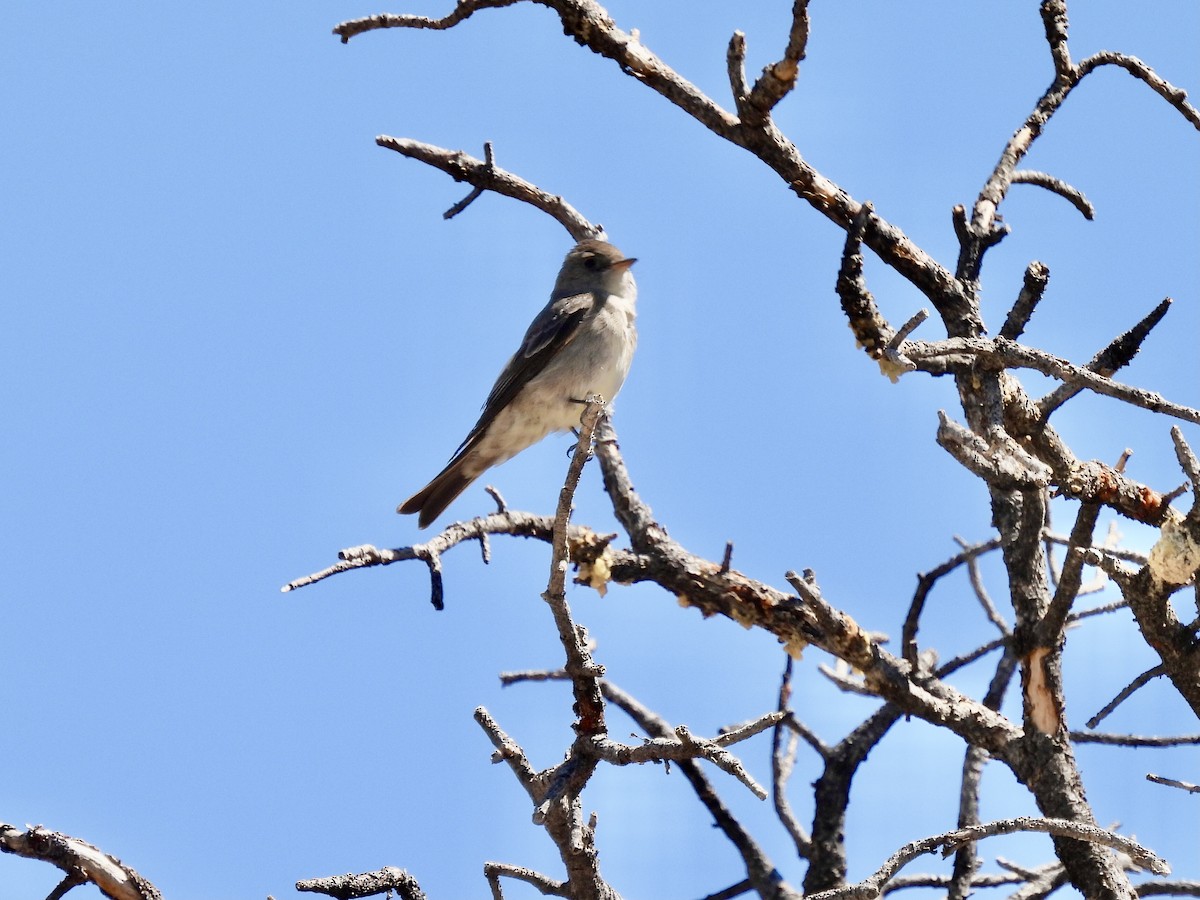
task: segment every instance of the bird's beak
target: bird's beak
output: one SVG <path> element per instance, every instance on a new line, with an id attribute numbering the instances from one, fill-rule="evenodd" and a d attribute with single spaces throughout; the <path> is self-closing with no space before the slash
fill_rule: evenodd
<path id="1" fill-rule="evenodd" d="M 626 258 L 612 264 L 611 268 L 612 268 L 618 271 L 625 271 L 635 263 L 637 262 L 637 258 Z"/>

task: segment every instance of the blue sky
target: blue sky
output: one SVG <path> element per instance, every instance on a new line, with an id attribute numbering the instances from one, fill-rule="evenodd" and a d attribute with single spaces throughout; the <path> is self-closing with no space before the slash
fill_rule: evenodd
<path id="1" fill-rule="evenodd" d="M 640 347 L 615 420 L 636 485 L 678 541 L 715 559 L 732 539 L 736 568 L 781 587 L 785 569 L 814 567 L 827 597 L 868 627 L 897 635 L 917 574 L 989 532 L 985 490 L 932 443 L 939 407 L 955 411 L 952 384 L 915 375 L 890 385 L 855 348 L 832 291 L 843 236 L 759 164 L 566 38 L 551 12 L 528 4 L 483 13 L 449 33 L 381 32 L 339 45 L 331 26 L 384 8 L 331 2 L 218 3 L 9 5 L 0 80 L 6 125 L 0 151 L 7 214 L 0 219 L 4 359 L 3 526 L 10 559 L 1 647 L 10 677 L 3 720 L 12 765 L 0 791 L 0 820 L 65 830 L 123 858 L 174 898 L 287 895 L 295 879 L 396 865 L 410 868 L 432 897 L 485 896 L 484 859 L 561 871 L 522 794 L 470 717 L 483 704 L 543 767 L 569 743 L 569 692 L 563 686 L 498 687 L 497 672 L 560 664 L 544 604 L 545 546 L 495 540 L 490 568 L 467 546 L 446 557 L 447 610 L 433 613 L 421 565 L 349 574 L 289 596 L 277 589 L 357 543 L 402 546 L 425 537 L 393 508 L 437 471 L 471 425 L 492 381 L 547 295 L 570 238 L 535 209 L 489 194 L 449 223 L 440 216 L 467 188 L 373 144 L 381 132 L 480 153 L 490 139 L 499 164 L 565 197 L 638 260 Z M 777 120 L 814 165 L 952 266 L 951 206 L 972 201 L 1001 149 L 1052 77 L 1035 4 L 814 3 L 808 59 Z M 987 257 L 984 314 L 997 329 L 1032 258 L 1050 266 L 1051 286 L 1026 340 L 1081 362 L 1170 294 L 1177 303 L 1123 378 L 1200 406 L 1200 179 L 1196 131 L 1145 86 L 1114 69 L 1088 79 L 1027 160 L 1083 189 L 1099 209 L 1095 223 L 1037 187 L 1017 186 L 1002 211 L 1013 233 Z M 772 639 L 680 609 L 664 592 L 647 587 L 570 595 L 613 680 L 700 735 L 770 709 L 783 659 Z M 696 898 L 740 879 L 734 853 L 711 832 L 681 778 L 654 768 L 601 772 L 584 801 L 599 811 L 602 866 L 626 896 Z M 857 783 L 850 823 L 851 875 L 863 877 L 902 842 L 952 827 L 962 746 L 916 722 L 888 736 Z M 782 50 L 790 3 L 610 2 L 614 19 L 726 106 L 724 52 L 733 29 L 746 31 L 751 74 Z M 1195 799 L 1142 781 L 1147 770 L 1195 781 L 1197 753 L 1087 749 L 1079 757 L 1096 810 L 1197 878 Z M 1180 87 L 1200 89 L 1200 8 L 1185 0 L 1140 6 L 1098 1 L 1074 4 L 1071 35 L 1076 58 L 1105 47 L 1137 54 Z M 1130 474 L 1162 490 L 1181 482 L 1164 419 L 1085 396 L 1055 418 L 1080 457 L 1111 461 L 1131 446 Z M 1071 719 L 1079 725 L 1152 661 L 1123 613 L 1072 632 L 1067 651 Z M 567 441 L 551 439 L 487 476 L 516 508 L 549 512 L 562 482 Z M 871 701 L 838 693 L 817 675 L 815 650 L 801 665 L 798 713 L 830 742 L 870 713 Z M 960 579 L 936 595 L 923 635 L 946 658 L 990 635 Z M 1112 717 L 1112 730 L 1195 731 L 1184 705 L 1156 684 Z M 719 773 L 713 777 L 795 884 L 804 874 L 764 805 Z M 48 866 L 0 857 L 0 900 L 44 895 L 58 880 Z M 870 259 L 869 284 L 895 323 L 925 300 Z M 997 767 L 988 768 L 985 816 L 1030 812 L 1024 793 Z M 612 527 L 596 470 L 588 468 L 576 501 L 578 521 Z M 1048 841 L 1019 837 L 982 847 L 1033 865 L 1048 860 Z M 452 519 L 492 508 L 479 485 L 449 510 Z M 742 756 L 765 779 L 768 745 L 760 738 Z M 442 14 L 450 5 L 425 0 L 385 11 Z M 977 693 L 990 675 L 984 664 L 956 680 Z M 1128 544 L 1147 548 L 1153 535 L 1121 522 Z M 814 759 L 801 759 L 797 787 L 815 778 Z"/>

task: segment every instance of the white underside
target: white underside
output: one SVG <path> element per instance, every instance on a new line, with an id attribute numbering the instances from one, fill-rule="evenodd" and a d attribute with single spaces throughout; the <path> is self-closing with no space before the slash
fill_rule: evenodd
<path id="1" fill-rule="evenodd" d="M 569 345 L 520 391 L 510 404 L 497 415 L 482 438 L 463 460 L 462 474 L 473 478 L 492 466 L 503 462 L 552 433 L 578 428 L 584 408 L 582 401 L 592 394 L 601 395 L 609 405 L 619 391 L 629 371 L 636 342 L 633 299 L 611 294 L 602 309 L 582 325 L 580 332 Z"/>

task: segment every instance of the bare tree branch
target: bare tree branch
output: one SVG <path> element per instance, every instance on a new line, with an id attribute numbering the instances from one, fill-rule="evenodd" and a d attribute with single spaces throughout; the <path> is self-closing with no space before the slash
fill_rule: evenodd
<path id="1" fill-rule="evenodd" d="M 1015 341 L 1023 332 L 1045 292 L 1049 277 L 1049 268 L 1040 262 L 1035 261 L 1030 263 L 1026 270 L 1022 288 L 1000 331 L 998 336 Z"/>
<path id="2" fill-rule="evenodd" d="M 76 838 L 35 825 L 24 832 L 12 825 L 0 822 L 0 851 L 48 863 L 62 870 L 67 876 L 59 886 L 69 888 L 82 883 L 92 883 L 110 900 L 163 900 L 159 890 L 132 868 L 91 844 Z"/>
<path id="3" fill-rule="evenodd" d="M 1066 820 L 1017 817 L 960 829 L 911 842 L 898 850 L 869 878 L 855 885 L 806 896 L 806 900 L 854 900 L 881 896 L 883 886 L 904 866 L 919 856 L 939 850 L 951 852 L 963 843 L 977 841 L 986 837 L 1024 831 L 1044 833 L 1086 841 L 1113 848 L 1127 854 L 1139 865 L 1159 875 L 1170 874 L 1169 866 L 1151 851 L 1132 840 L 1103 829 Z"/>
<path id="4" fill-rule="evenodd" d="M 794 768 L 797 746 L 800 735 L 798 728 L 788 728 L 789 724 L 796 725 L 793 712 L 790 708 L 791 687 L 794 664 L 792 656 L 785 656 L 785 665 L 778 696 L 778 710 L 787 717 L 775 726 L 772 736 L 772 797 L 776 815 L 792 840 L 798 856 L 803 858 L 809 856 L 811 851 L 811 838 L 800 824 L 793 811 L 787 795 L 787 786 Z M 823 744 L 817 743 L 818 747 L 827 751 Z"/>
<path id="5" fill-rule="evenodd" d="M 1189 745 L 1200 745 L 1200 735 L 1160 736 L 1148 736 L 1129 734 L 1110 734 L 1085 731 L 1072 731 L 1070 734 L 1071 740 L 1077 743 L 1091 743 L 1135 747 L 1167 747 Z"/>
<path id="6" fill-rule="evenodd" d="M 905 356 L 917 363 L 919 369 L 926 360 L 948 360 L 953 365 L 965 365 L 970 358 L 983 357 L 1004 368 L 1028 368 L 1070 384 L 1152 411 L 1200 425 L 1200 410 L 1174 403 L 1151 391 L 1122 384 L 1046 352 L 998 337 L 993 340 L 982 338 L 953 338 L 935 342 L 907 341 L 902 349 Z"/>
<path id="7" fill-rule="evenodd" d="M 484 863 L 484 873 L 492 892 L 494 900 L 500 900 L 503 896 L 499 880 L 501 876 L 524 882 L 531 885 L 547 896 L 569 897 L 566 884 L 524 867 L 494 862 Z"/>
<path id="8" fill-rule="evenodd" d="M 1173 301 L 1168 297 L 1161 302 L 1145 317 L 1131 329 L 1119 336 L 1089 362 L 1086 368 L 1107 378 L 1131 362 L 1152 329 L 1162 320 Z M 1042 419 L 1047 419 L 1057 408 L 1084 389 L 1082 384 L 1065 382 L 1037 403 Z"/>
<path id="9" fill-rule="evenodd" d="M 519 176 L 498 167 L 490 160 L 480 160 L 461 151 L 451 150 L 411 139 L 381 135 L 375 139 L 378 145 L 442 170 L 457 181 L 470 183 L 479 191 L 489 190 L 529 204 L 549 215 L 561 224 L 576 241 L 602 236 L 603 228 L 592 224 L 560 196 L 548 194 Z M 471 196 L 448 211 L 447 218 L 459 211 L 478 195 L 474 191 Z"/>
<path id="10" fill-rule="evenodd" d="M 377 871 L 359 874 L 350 874 L 300 881 L 296 883 L 296 891 L 321 893 L 341 900 L 347 900 L 394 892 L 400 900 L 425 900 L 426 896 L 414 877 L 404 870 L 391 867 L 386 867 Z"/>
<path id="11" fill-rule="evenodd" d="M 630 537 L 628 552 L 584 530 L 567 529 L 563 503 L 552 526 L 526 524 L 527 535 L 553 541 L 556 559 L 547 600 L 564 589 L 568 542 L 581 581 L 603 591 L 608 582 L 654 581 L 687 605 L 771 632 L 793 658 L 812 643 L 863 674 L 852 684 L 887 701 L 855 734 L 868 749 L 902 716 L 913 715 L 954 731 L 967 742 L 960 831 L 908 845 L 866 884 L 844 889 L 844 851 L 831 847 L 828 826 L 844 815 L 850 780 L 866 751 L 843 743 L 823 751 L 829 794 L 818 792 L 806 892 L 836 887 L 835 896 L 875 896 L 909 857 L 957 841 L 960 846 L 1025 821 L 1053 835 L 1060 862 L 1031 871 L 1020 896 L 1043 896 L 1069 878 L 1087 896 L 1129 897 L 1131 888 L 1118 863 L 1096 845 L 1125 840 L 1095 827 L 1065 729 L 1060 655 L 1065 625 L 1093 612 L 1071 614 L 1085 564 L 1099 565 L 1114 578 L 1179 690 L 1188 697 L 1187 665 L 1194 666 L 1195 634 L 1162 612 L 1172 589 L 1162 585 L 1162 562 L 1186 558 L 1188 540 L 1200 540 L 1200 521 L 1177 521 L 1170 499 L 1108 466 L 1079 461 L 1046 421 L 1053 409 L 1082 389 L 1187 421 L 1200 423 L 1200 411 L 1111 380 L 1110 374 L 1128 362 L 1167 308 L 1163 304 L 1084 367 L 1017 343 L 1046 287 L 1047 269 L 1034 262 L 998 339 L 986 339 L 978 298 L 983 253 L 1008 233 L 997 212 L 1012 183 L 1031 183 L 1060 194 L 1090 218 L 1094 210 L 1079 190 L 1052 175 L 1017 168 L 1047 123 L 1082 79 L 1103 65 L 1118 65 L 1149 85 L 1196 125 L 1196 112 L 1181 92 L 1133 57 L 1107 52 L 1072 63 L 1065 0 L 1043 0 L 1041 14 L 1056 78 L 1009 142 L 972 207 L 954 210 L 961 250 L 952 275 L 892 225 L 813 168 L 773 123 L 770 112 L 793 87 L 808 39 L 807 2 L 796 0 L 785 53 L 750 86 L 745 71 L 745 37 L 735 32 L 725 59 L 737 115 L 722 108 L 642 45 L 637 34 L 623 32 L 594 0 L 534 0 L 556 12 L 567 35 L 618 66 L 718 135 L 749 151 L 777 173 L 794 193 L 848 232 L 837 288 L 855 336 L 891 377 L 910 369 L 955 376 L 966 425 L 943 415 L 938 441 L 988 484 L 1015 615 L 1012 633 L 984 587 L 974 553 L 963 557 L 976 595 L 1002 637 L 940 667 L 916 647 L 917 622 L 934 579 L 919 582 L 903 635 L 903 660 L 886 653 L 876 638 L 824 598 L 812 574 L 787 573 L 796 597 L 733 570 L 729 554 L 720 565 L 690 554 L 670 537 L 633 490 L 608 422 L 598 428 L 597 451 L 616 516 Z M 685 731 L 660 735 L 639 749 L 606 738 L 600 680 L 578 627 L 555 613 L 576 697 L 579 735 L 565 762 L 543 773 L 522 772 L 542 820 L 559 828 L 560 852 L 592 853 L 590 828 L 571 806 L 599 757 L 639 761 L 718 756 L 718 742 L 698 742 Z M 925 293 L 942 318 L 949 339 L 930 343 L 908 340 L 920 316 L 897 332 L 882 316 L 863 278 L 863 245 Z M 1162 526 L 1164 536 L 1183 535 L 1134 575 L 1090 543 L 1101 506 Z M 1029 787 L 1046 819 L 975 825 L 979 770 L 986 754 L 1003 762 Z M 569 229 L 592 229 L 524 181 L 492 186 L 499 174 L 492 160 L 451 159 L 451 152 L 432 147 L 426 160 L 477 188 L 492 189 L 545 208 Z M 1049 485 L 1083 503 L 1053 595 L 1047 585 Z M 377 28 L 450 28 L 482 9 L 508 5 L 516 0 L 461 0 L 445 19 L 381 15 L 338 26 L 343 39 Z M 985 703 L 976 702 L 945 684 L 944 675 L 1002 645 L 1005 650 Z M 1023 674 L 1024 716 L 1020 726 L 995 711 L 1019 658 Z M 1031 401 L 1011 370 L 1039 370 L 1065 384 L 1038 404 Z M 502 508 L 498 515 L 455 526 L 466 537 L 515 532 L 519 516 Z M 961 852 L 949 893 L 962 898 L 977 884 L 974 850 Z M 440 598 L 440 556 L 446 533 L 410 553 L 430 566 L 435 601 Z M 763 880 L 761 854 L 745 853 L 750 885 L 764 897 L 791 895 Z M 773 746 L 777 794 L 791 757 L 780 757 L 781 724 Z M 356 557 L 379 565 L 399 560 L 371 547 Z M 725 824 L 726 832 L 740 849 L 751 844 L 740 828 Z M 1162 863 L 1135 844 L 1120 849 Z M 326 577 L 330 569 L 288 587 Z"/>
<path id="12" fill-rule="evenodd" d="M 1189 783 L 1152 774 L 1149 774 L 1145 777 L 1151 782 L 1181 789 L 1190 793 L 1200 793 L 1200 785 Z"/>
<path id="13" fill-rule="evenodd" d="M 1057 194 L 1067 200 L 1089 221 L 1094 219 L 1095 209 L 1083 193 L 1064 181 L 1044 172 L 1035 170 L 1015 170 L 1011 177 L 1012 183 L 1023 183 L 1038 186 Z"/>

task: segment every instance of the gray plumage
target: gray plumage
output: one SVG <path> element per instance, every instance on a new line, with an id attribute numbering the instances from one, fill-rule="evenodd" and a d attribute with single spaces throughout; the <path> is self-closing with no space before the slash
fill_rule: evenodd
<path id="1" fill-rule="evenodd" d="M 550 300 L 529 326 L 520 347 L 502 371 L 488 397 L 479 420 L 442 471 L 429 484 L 398 507 L 399 514 L 420 513 L 418 523 L 422 529 L 434 521 L 459 494 L 486 470 L 503 462 L 552 433 L 578 427 L 585 397 L 597 393 L 610 403 L 620 389 L 629 370 L 636 343 L 635 316 L 636 286 L 629 268 L 633 263 L 607 242 L 589 239 L 579 242 L 565 257 Z"/>

